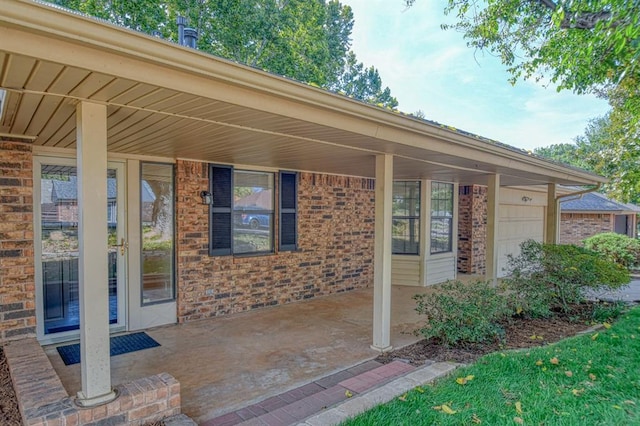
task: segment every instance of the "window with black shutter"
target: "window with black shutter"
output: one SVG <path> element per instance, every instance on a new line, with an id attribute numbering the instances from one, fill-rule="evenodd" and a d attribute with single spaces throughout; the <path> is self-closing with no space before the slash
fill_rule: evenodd
<path id="1" fill-rule="evenodd" d="M 292 251 L 297 249 L 297 173 L 293 172 L 283 172 L 280 172 L 280 202 L 279 211 L 280 215 L 279 242 L 279 251 Z"/>
<path id="2" fill-rule="evenodd" d="M 269 253 L 274 252 L 274 192 L 275 173 L 243 170 L 237 170 L 230 166 L 211 164 L 209 168 L 210 186 L 213 201 L 210 207 L 209 252 L 211 256 L 234 255 L 245 255 Z M 280 245 L 279 250 L 295 250 L 297 246 L 297 235 L 296 231 L 297 221 L 297 174 L 293 172 L 281 172 L 280 177 Z"/>

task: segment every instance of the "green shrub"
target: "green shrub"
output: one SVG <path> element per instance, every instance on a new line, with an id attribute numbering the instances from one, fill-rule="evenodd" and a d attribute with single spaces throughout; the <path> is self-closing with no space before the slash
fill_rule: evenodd
<path id="1" fill-rule="evenodd" d="M 621 234 L 613 233 L 601 233 L 593 236 L 584 240 L 584 244 L 585 248 L 595 251 L 607 257 L 611 260 L 627 268 L 632 268 L 640 263 L 640 241 Z"/>
<path id="2" fill-rule="evenodd" d="M 530 316 L 539 317 L 549 316 L 556 308 L 568 313 L 572 304 L 583 301 L 585 290 L 609 290 L 618 288 L 630 281 L 628 270 L 593 251 L 573 245 L 558 245 L 539 243 L 532 240 L 527 240 L 521 244 L 521 252 L 517 257 L 509 256 L 507 269 L 508 277 L 504 280 L 504 284 L 510 295 L 510 300 L 516 310 Z"/>
<path id="3" fill-rule="evenodd" d="M 441 285 L 434 293 L 414 296 L 417 303 L 416 312 L 427 317 L 427 324 L 415 331 L 427 339 L 436 338 L 446 345 L 454 345 L 462 343 L 479 343 L 500 338 L 505 332 L 499 324 L 511 315 L 506 299 L 489 282 L 481 281 L 465 284 L 459 281 L 453 281 Z"/>
<path id="4" fill-rule="evenodd" d="M 591 314 L 591 321 L 594 323 L 612 322 L 618 318 L 627 308 L 627 306 L 624 302 L 618 301 L 612 302 L 601 302 L 594 304 Z"/>

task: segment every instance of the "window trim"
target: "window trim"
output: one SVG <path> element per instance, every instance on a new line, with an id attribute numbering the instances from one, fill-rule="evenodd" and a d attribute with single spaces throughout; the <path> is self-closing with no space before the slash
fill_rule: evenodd
<path id="1" fill-rule="evenodd" d="M 455 205 L 455 184 L 450 182 L 431 181 L 430 185 L 429 204 L 429 255 L 434 256 L 453 253 L 454 247 L 454 243 L 453 239 L 454 235 Z M 434 184 L 448 185 L 450 187 L 451 201 L 451 216 L 441 216 L 443 215 L 435 216 L 433 214 L 434 210 L 434 197 L 433 199 Z M 434 251 L 433 246 L 433 219 L 449 219 L 448 240 L 448 250 L 440 250 Z M 445 200 L 447 199 L 437 198 L 436 200 Z"/>

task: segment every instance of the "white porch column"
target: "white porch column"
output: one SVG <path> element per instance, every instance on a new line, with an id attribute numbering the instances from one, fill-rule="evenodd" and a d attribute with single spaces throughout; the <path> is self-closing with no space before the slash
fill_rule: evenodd
<path id="1" fill-rule="evenodd" d="M 376 156 L 375 197 L 375 230 L 374 273 L 373 328 L 373 340 L 372 349 L 384 352 L 392 349 L 390 340 L 391 318 L 391 292 L 392 216 L 393 166 L 393 155 L 386 154 Z"/>
<path id="2" fill-rule="evenodd" d="M 498 268 L 498 259 L 497 248 L 499 217 L 499 208 L 500 178 L 500 174 L 495 174 L 488 177 L 487 210 L 487 222 L 485 278 L 495 283 L 497 282 Z"/>
<path id="3" fill-rule="evenodd" d="M 559 215 L 559 204 L 556 198 L 556 185 L 550 182 L 547 186 L 547 206 L 546 223 L 545 242 L 551 244 L 556 244 L 558 241 Z"/>
<path id="4" fill-rule="evenodd" d="M 79 269 L 80 329 L 82 390 L 77 394 L 77 403 L 84 406 L 100 404 L 115 398 L 110 379 L 110 358 L 108 284 L 107 211 L 107 115 L 106 106 L 82 101 L 76 108 L 77 150 Z"/>

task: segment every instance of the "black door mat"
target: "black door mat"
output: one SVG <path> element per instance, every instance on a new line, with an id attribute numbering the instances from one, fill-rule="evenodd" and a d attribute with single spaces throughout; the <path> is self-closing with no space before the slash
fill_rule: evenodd
<path id="1" fill-rule="evenodd" d="M 161 345 L 144 332 L 140 332 L 131 334 L 112 337 L 110 339 L 110 356 L 114 356 L 159 346 Z M 56 348 L 66 366 L 81 362 L 80 355 L 80 343 L 61 346 Z"/>

